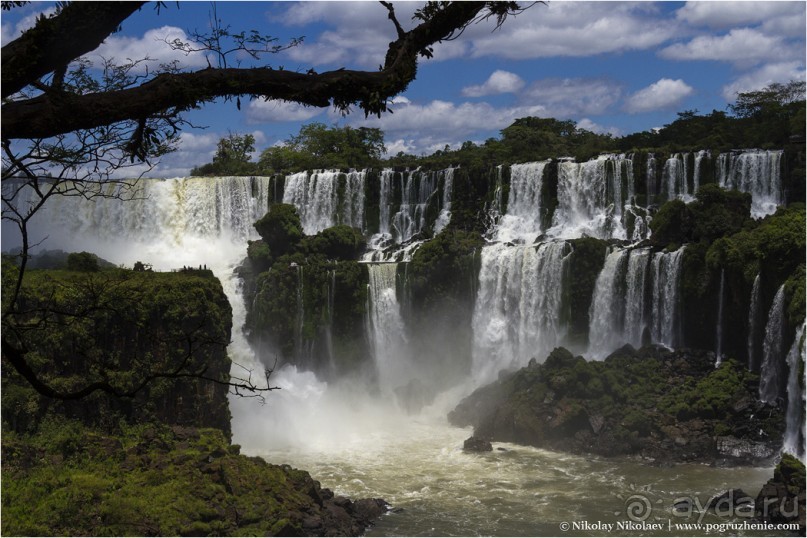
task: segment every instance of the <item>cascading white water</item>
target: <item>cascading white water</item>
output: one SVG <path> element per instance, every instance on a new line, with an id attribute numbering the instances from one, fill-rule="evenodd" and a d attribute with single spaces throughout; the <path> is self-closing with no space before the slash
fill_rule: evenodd
<path id="1" fill-rule="evenodd" d="M 395 262 L 410 261 L 413 254 L 421 245 L 423 241 L 412 241 L 413 237 L 423 231 L 427 225 L 427 209 L 433 197 L 437 195 L 441 180 L 443 185 L 443 195 L 438 216 L 434 223 L 434 233 L 438 233 L 449 223 L 453 188 L 454 167 L 434 172 L 423 172 L 419 170 L 397 173 L 390 169 L 382 170 L 380 177 L 379 216 L 379 232 L 373 235 L 368 242 L 368 251 L 363 258 L 363 262 Z M 400 178 L 399 189 L 401 193 L 401 204 L 394 208 L 393 197 L 396 173 Z M 393 248 L 402 244 L 401 248 Z"/>
<path id="2" fill-rule="evenodd" d="M 646 169 L 646 185 L 647 195 L 646 206 L 650 206 L 658 192 L 656 165 L 655 155 L 651 153 L 648 155 Z"/>
<path id="3" fill-rule="evenodd" d="M 718 306 L 717 310 L 718 314 L 717 319 L 715 341 L 716 339 L 716 355 L 715 368 L 719 367 L 722 361 L 723 321 L 724 296 L 725 280 L 725 270 L 721 269 L 720 281 L 718 293 Z"/>
<path id="4" fill-rule="evenodd" d="M 270 382 L 283 388 L 267 395 L 267 406 L 243 397 L 231 399 L 234 439 L 245 453 L 305 468 L 338 494 L 359 497 L 383 497 L 406 511 L 383 518 L 373 532 L 380 534 L 550 534 L 557 529 L 557 519 L 594 521 L 606 514 L 609 522 L 623 521 L 608 514 L 625 507 L 622 501 L 635 493 L 634 483 L 665 492 L 672 498 L 732 487 L 752 487 L 768 478 L 770 469 L 743 471 L 738 483 L 738 470 L 680 466 L 672 483 L 669 472 L 626 461 L 606 461 L 505 444 L 510 451 L 485 455 L 465 454 L 459 448 L 470 431 L 449 427 L 444 421 L 446 405 L 429 410 L 414 420 L 399 414 L 387 398 L 368 397 L 366 385 L 323 383 L 314 374 L 288 366 L 274 373 Z M 61 205 L 63 211 L 73 211 L 64 222 L 65 239 L 42 246 L 91 250 L 112 261 L 130 266 L 138 260 L 154 263 L 156 269 L 207 264 L 221 280 L 233 308 L 233 340 L 228 349 L 235 375 L 243 376 L 246 368 L 261 377 L 263 365 L 251 350 L 239 328 L 244 325 L 245 309 L 232 268 L 243 258 L 246 238 L 255 237 L 251 224 L 265 213 L 267 196 L 259 197 L 253 180 L 196 179 L 156 183 L 150 196 L 129 206 L 113 206 L 86 211 L 75 206 Z M 564 286 L 566 244 L 554 242 L 531 247 L 491 245 L 503 251 L 484 260 L 480 286 L 496 284 L 506 294 L 492 301 L 506 313 L 500 317 L 505 328 L 523 312 L 533 320 L 516 331 L 523 363 L 531 356 L 541 358 L 562 339 L 565 329 L 559 302 Z M 648 267 L 650 250 L 631 250 L 628 261 L 628 283 L 636 266 Z M 496 267 L 499 261 L 520 258 L 519 272 L 530 277 L 514 281 L 515 268 Z M 495 373 L 498 357 L 478 354 L 475 341 L 474 358 Z M 53 241 L 61 231 L 58 215 L 46 222 Z M 530 349 L 530 337 L 536 328 L 547 337 Z M 474 315 L 474 329 L 484 318 L 484 311 Z M 713 514 L 707 514 L 705 521 L 723 523 Z M 195 181 L 228 184 L 224 185 L 196 185 Z M 387 283 L 376 288 L 382 291 L 395 288 Z M 645 285 L 627 286 L 629 294 Z M 118 219 L 126 224 L 104 225 Z M 73 227 L 73 218 L 84 219 Z M 456 403 L 458 395 L 445 401 Z M 641 308 L 634 317 L 641 320 Z"/>
<path id="5" fill-rule="evenodd" d="M 525 365 L 530 358 L 541 360 L 565 338 L 566 326 L 561 315 L 565 268 L 569 247 L 564 241 L 552 241 L 533 246 L 511 246 L 499 243 L 486 246 L 482 249 L 478 291 L 473 316 L 473 379 L 478 382 L 490 381 L 502 369 Z"/>
<path id="6" fill-rule="evenodd" d="M 392 217 L 391 230 L 395 243 L 402 243 L 407 241 L 424 229 L 426 222 L 426 211 L 429 200 L 437 192 L 437 174 L 431 172 L 425 173 L 418 170 L 401 174 L 401 203 L 398 210 Z"/>
<path id="7" fill-rule="evenodd" d="M 625 324 L 625 283 L 627 266 L 630 251 L 621 249 L 615 249 L 606 256 L 605 263 L 597 278 L 589 312 L 589 340 L 588 357 L 600 360 L 605 357 L 623 343 Z"/>
<path id="8" fill-rule="evenodd" d="M 495 241 L 532 243 L 542 231 L 541 220 L 541 193 L 545 168 L 549 161 L 524 163 L 510 166 L 510 187 L 506 213 L 499 220 L 491 235 L 491 239 Z"/>
<path id="9" fill-rule="evenodd" d="M 354 171 L 343 173 L 337 170 L 316 170 L 310 173 L 303 172 L 286 176 L 283 198 L 283 203 L 292 204 L 296 207 L 301 220 L 304 234 L 313 235 L 325 229 L 342 223 L 361 230 L 364 226 L 364 185 L 366 172 L 362 171 Z M 340 193 L 340 181 L 345 182 Z"/>
<path id="10" fill-rule="evenodd" d="M 784 152 L 780 150 L 745 150 L 741 152 L 730 152 L 720 154 L 717 165 L 717 175 L 720 186 L 729 189 L 733 189 L 752 194 L 751 216 L 755 218 L 760 218 L 774 213 L 779 205 L 783 203 L 782 166 L 781 161 Z"/>
<path id="11" fill-rule="evenodd" d="M 88 250 L 114 263 L 132 267 L 137 260 L 152 264 L 155 270 L 166 271 L 183 267 L 207 266 L 220 280 L 233 311 L 233 328 L 227 352 L 232 361 L 232 376 L 240 378 L 251 377 L 257 384 L 262 382 L 264 366 L 250 347 L 242 331 L 247 316 L 240 281 L 233 269 L 244 259 L 246 240 L 258 236 L 251 224 L 264 215 L 268 208 L 269 178 L 228 177 L 214 178 L 192 178 L 161 180 L 144 179 L 139 181 L 132 200 L 127 201 L 105 198 L 91 199 L 56 197 L 50 200 L 33 219 L 32 239 L 38 241 L 47 237 L 39 246 L 44 249 L 58 248 L 68 251 Z M 230 406 L 236 412 L 240 405 L 252 405 L 255 401 L 233 398 Z M 272 378 L 272 382 L 285 388 L 289 386 Z M 236 421 L 233 426 L 234 431 L 240 431 Z"/>
<path id="12" fill-rule="evenodd" d="M 451 208 L 453 193 L 453 184 L 455 168 L 448 168 L 442 171 L 443 181 L 443 192 L 441 208 L 440 212 L 434 226 L 434 233 L 435 235 L 443 231 L 450 221 L 451 215 Z"/>
<path id="13" fill-rule="evenodd" d="M 701 184 L 704 182 L 702 177 L 703 173 L 703 161 L 711 159 L 711 152 L 708 150 L 699 150 L 695 156 L 693 178 L 693 194 L 697 194 Z"/>
<path id="14" fill-rule="evenodd" d="M 646 302 L 646 278 L 648 266 L 650 259 L 650 248 L 631 249 L 628 261 L 626 280 L 625 309 L 623 343 L 627 343 L 637 348 L 641 346 L 644 331 L 646 324 L 645 316 Z"/>
<path id="15" fill-rule="evenodd" d="M 336 274 L 336 269 L 329 270 L 330 278 L 328 283 L 327 300 L 327 322 L 325 332 L 325 340 L 326 352 L 328 356 L 328 362 L 331 373 L 335 373 L 336 367 L 333 345 L 333 324 L 335 308 Z"/>
<path id="16" fill-rule="evenodd" d="M 652 283 L 653 281 L 651 332 L 653 341 L 669 347 L 674 347 L 680 344 L 678 336 L 678 322 L 680 274 L 683 258 L 684 246 L 671 253 L 660 252 L 655 254 L 652 261 Z"/>
<path id="17" fill-rule="evenodd" d="M 784 369 L 782 351 L 785 312 L 784 285 L 781 285 L 777 292 L 769 312 L 765 332 L 765 338 L 763 344 L 763 359 L 760 369 L 759 397 L 761 401 L 771 404 L 775 404 L 781 396 L 781 383 L 783 379 Z"/>
<path id="18" fill-rule="evenodd" d="M 797 331 L 792 345 L 786 357 L 786 362 L 788 369 L 787 393 L 786 428 L 784 438 L 783 451 L 798 457 L 803 463 L 805 460 L 805 395 L 802 391 L 800 384 L 800 363 L 805 360 L 805 344 L 804 339 L 805 325 L 803 324 Z"/>
<path id="19" fill-rule="evenodd" d="M 677 319 L 677 298 L 680 274 L 680 255 L 658 253 L 651 264 L 650 248 L 624 250 L 615 249 L 607 257 L 596 282 L 589 314 L 589 343 L 588 356 L 600 360 L 626 343 L 638 348 L 642 345 L 646 325 L 648 271 L 652 272 L 651 279 L 654 284 L 652 292 L 651 341 L 668 345 L 675 339 Z"/>
<path id="20" fill-rule="evenodd" d="M 755 336 L 757 325 L 760 297 L 760 276 L 758 273 L 754 280 L 752 288 L 749 313 L 748 322 L 747 353 L 749 371 L 756 371 L 755 350 Z"/>
<path id="21" fill-rule="evenodd" d="M 692 199 L 691 193 L 689 193 L 687 181 L 688 175 L 688 153 L 676 153 L 667 159 L 663 168 L 662 175 L 662 188 L 667 200 L 680 199 L 687 201 Z"/>
<path id="22" fill-rule="evenodd" d="M 552 218 L 552 227 L 546 232 L 553 237 L 569 239 L 587 235 L 600 238 L 626 239 L 627 235 L 621 219 L 624 202 L 622 192 L 622 166 L 632 167 L 632 162 L 623 155 L 602 155 L 597 158 L 583 163 L 564 161 L 558 163 L 558 205 Z"/>
<path id="23" fill-rule="evenodd" d="M 413 378 L 413 370 L 409 356 L 406 338 L 406 330 L 396 292 L 397 263 L 368 264 L 369 276 L 369 314 L 375 363 L 380 387 L 384 392 L 404 385 Z"/>
<path id="24" fill-rule="evenodd" d="M 159 251 L 160 245 L 171 244 L 176 246 L 196 243 L 213 257 L 216 245 L 208 239 L 243 242 L 256 234 L 252 224 L 268 210 L 269 177 L 232 177 L 210 178 L 190 177 L 170 180 L 140 179 L 132 189 L 122 191 L 119 186 L 110 185 L 108 195 L 120 191 L 121 198 L 96 197 L 88 200 L 79 197 L 57 196 L 51 198 L 33 218 L 31 224 L 32 243 L 48 237 L 42 248 L 65 248 L 82 249 L 106 255 L 113 261 L 139 255 L 144 258 L 150 250 Z M 160 267 L 177 268 L 183 264 L 180 251 L 176 257 L 167 256 L 165 260 L 143 259 Z M 19 207 L 25 207 L 34 200 L 33 192 L 26 188 L 18 198 Z M 106 250 L 102 253 L 96 248 L 96 244 Z M 122 238 L 128 240 L 127 244 L 121 243 Z"/>

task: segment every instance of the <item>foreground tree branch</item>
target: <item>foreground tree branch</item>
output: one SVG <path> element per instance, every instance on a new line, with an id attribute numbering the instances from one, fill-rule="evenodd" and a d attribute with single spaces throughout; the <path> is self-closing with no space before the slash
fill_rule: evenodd
<path id="1" fill-rule="evenodd" d="M 194 72 L 161 74 L 151 80 L 133 88 L 86 94 L 44 93 L 32 98 L 8 102 L 2 106 L 2 130 L 4 139 L 43 138 L 127 120 L 137 120 L 157 114 L 170 108 L 180 112 L 220 97 L 247 95 L 269 99 L 278 99 L 319 107 L 333 105 L 344 111 L 355 103 L 367 114 L 380 114 L 387 110 L 387 99 L 403 91 L 416 76 L 418 57 L 432 45 L 449 37 L 469 24 L 486 8 L 497 14 L 514 8 L 510 3 L 457 2 L 449 4 L 433 13 L 429 18 L 408 32 L 399 33 L 398 39 L 390 43 L 383 68 L 378 72 L 343 70 L 305 74 L 267 68 L 206 69 Z M 25 64 L 28 56 L 19 41 L 32 39 L 27 34 L 39 32 L 41 20 L 34 29 L 3 48 L 4 68 L 2 74 L 3 91 L 34 83 L 43 71 L 56 70 L 64 58 L 41 60 L 38 69 L 7 68 L 7 60 L 12 66 Z M 64 39 L 63 25 L 50 23 L 54 33 L 52 42 L 59 43 Z M 105 32 L 95 32 L 95 41 Z"/>
<path id="2" fill-rule="evenodd" d="M 71 61 L 95 49 L 129 17 L 143 6 L 145 2 L 78 2 L 67 5 L 56 17 L 38 19 L 36 25 L 17 39 L 2 47 L 2 95 L 4 99 L 16 93 L 49 73 L 65 68 Z"/>

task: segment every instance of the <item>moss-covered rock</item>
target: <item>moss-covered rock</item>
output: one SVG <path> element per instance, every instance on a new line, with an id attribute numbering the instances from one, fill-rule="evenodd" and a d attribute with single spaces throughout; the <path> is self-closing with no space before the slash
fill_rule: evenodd
<path id="1" fill-rule="evenodd" d="M 756 498 L 755 507 L 755 514 L 758 519 L 765 522 L 774 524 L 797 523 L 802 535 L 807 527 L 805 523 L 807 508 L 805 500 L 807 493 L 805 486 L 805 465 L 792 455 L 785 453 L 775 468 L 773 478 L 765 484 Z"/>
<path id="2" fill-rule="evenodd" d="M 56 400 L 39 395 L 11 366 L 2 368 L 4 427 L 19 431 L 34 431 L 43 417 L 54 413 L 82 420 L 86 425 L 109 426 L 123 420 L 131 422 L 157 420 L 172 424 L 214 427 L 230 434 L 230 417 L 226 397 L 231 363 L 226 352 L 232 324 L 231 309 L 220 283 L 206 270 L 189 270 L 173 273 L 114 269 L 97 272 L 82 272 L 39 270 L 27 272 L 23 284 L 18 310 L 25 313 L 14 318 L 15 335 L 26 351 L 25 358 L 39 379 L 64 392 L 76 391 L 95 383 L 105 383 L 120 394 L 136 392 L 133 396 L 118 398 L 99 390 L 79 400 Z M 4 280 L 14 277 L 14 272 L 3 269 Z M 171 378 L 172 372 L 179 373 L 180 379 Z"/>
<path id="3" fill-rule="evenodd" d="M 569 257 L 568 284 L 565 291 L 565 302 L 569 316 L 569 336 L 571 341 L 584 345 L 588 344 L 589 316 L 589 310 L 597 278 L 604 264 L 608 242 L 599 239 L 587 237 L 569 241 L 572 247 L 572 252 Z"/>
<path id="4" fill-rule="evenodd" d="M 257 231 L 272 253 L 277 257 L 294 250 L 303 237 L 302 225 L 295 207 L 290 204 L 273 204 L 265 215 L 254 224 Z"/>
<path id="5" fill-rule="evenodd" d="M 368 274 L 365 266 L 355 261 L 331 261 L 320 255 L 305 256 L 297 253 L 280 257 L 270 268 L 256 277 L 255 296 L 247 298 L 249 307 L 246 325 L 250 339 L 260 349 L 273 350 L 286 361 L 306 367 L 326 376 L 347 375 L 364 365 L 370 357 L 364 332 L 364 323 L 366 311 Z M 271 356 L 265 360 L 274 361 Z"/>
<path id="6" fill-rule="evenodd" d="M 376 499 L 350 501 L 322 488 L 308 473 L 285 466 L 272 465 L 261 459 L 239 455 L 239 447 L 228 443 L 221 431 L 154 424 L 143 424 L 112 433 L 94 430 L 75 422 L 54 421 L 47 424 L 35 435 L 3 434 L 2 531 L 4 535 L 96 536 L 115 535 L 196 536 L 211 535 L 355 536 L 362 533 L 371 520 L 386 511 L 386 503 Z"/>
<path id="7" fill-rule="evenodd" d="M 407 325 L 418 337 L 414 342 L 414 355 L 432 375 L 432 381 L 439 384 L 440 374 L 456 375 L 458 365 L 462 363 L 464 369 L 470 366 L 472 335 L 471 327 L 480 260 L 479 252 L 484 242 L 479 234 L 449 227 L 417 250 L 408 266 L 401 269 L 405 286 L 403 310 Z M 448 355 L 455 358 L 450 361 L 444 360 Z M 432 386 L 431 390 L 438 390 L 440 386 Z"/>
<path id="8" fill-rule="evenodd" d="M 782 412 L 757 403 L 758 378 L 730 359 L 715 370 L 712 357 L 703 352 L 675 351 L 652 347 L 636 351 L 627 346 L 602 361 L 588 361 L 561 348 L 554 350 L 542 365 L 536 362 L 477 391 L 461 402 L 449 416 L 451 422 L 461 426 L 474 425 L 476 436 L 494 440 L 527 444 L 544 448 L 609 456 L 635 454 L 658 461 L 695 461 L 710 462 L 725 458 L 745 464 L 772 457 L 778 449 L 784 429 Z"/>
<path id="9" fill-rule="evenodd" d="M 310 255 L 321 255 L 329 259 L 340 260 L 356 260 L 366 248 L 366 240 L 359 230 L 343 224 L 326 229 L 316 235 L 304 238 L 301 248 Z"/>

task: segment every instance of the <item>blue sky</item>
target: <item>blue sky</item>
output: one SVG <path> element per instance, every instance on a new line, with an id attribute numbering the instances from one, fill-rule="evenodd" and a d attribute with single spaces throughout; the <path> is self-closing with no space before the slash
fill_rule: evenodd
<path id="1" fill-rule="evenodd" d="M 619 135 L 659 127 L 674 120 L 678 111 L 696 109 L 705 113 L 726 108 L 738 91 L 756 90 L 772 83 L 805 78 L 805 2 L 595 2 L 553 1 L 546 5 L 536 4 L 494 31 L 492 20 L 469 27 L 459 39 L 436 46 L 434 58 L 421 62 L 417 79 L 395 101 L 394 114 L 366 120 L 360 112 L 344 117 L 328 108 L 319 109 L 272 101 L 243 102 L 240 112 L 233 103 L 215 103 L 188 115 L 189 119 L 208 128 L 184 131 L 180 151 L 167 157 L 151 175 L 170 177 L 185 175 L 193 165 L 211 161 L 217 140 L 228 132 L 256 134 L 258 150 L 283 141 L 308 122 L 383 128 L 389 152 L 427 153 L 468 140 L 480 142 L 497 134 L 515 119 L 529 115 L 573 120 L 586 129 Z M 344 68 L 377 69 L 395 32 L 384 7 L 376 2 L 217 2 L 218 17 L 234 31 L 256 29 L 284 40 L 305 35 L 304 44 L 264 59 L 263 63 L 300 71 Z M 178 58 L 191 67 L 206 67 L 207 59 L 200 53 L 185 57 L 167 47 L 162 39 L 186 36 L 191 30 L 208 28 L 212 4 L 205 2 L 169 2 L 158 14 L 150 5 L 131 17 L 99 50 L 100 55 L 122 59 L 148 56 L 156 62 Z M 38 3 L 3 13 L 2 37 L 5 44 L 33 22 L 35 15 L 51 4 Z M 415 24 L 410 17 L 421 2 L 395 2 L 398 19 L 407 30 Z M 88 56 L 97 62 L 98 54 Z"/>

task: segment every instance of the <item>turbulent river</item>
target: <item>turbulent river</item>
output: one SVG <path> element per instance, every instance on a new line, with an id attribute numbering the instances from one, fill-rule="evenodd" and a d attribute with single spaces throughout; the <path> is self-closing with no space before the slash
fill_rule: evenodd
<path id="1" fill-rule="evenodd" d="M 587 530 L 580 525 L 659 523 L 663 528 L 653 533 L 648 527 L 617 531 L 621 535 L 702 535 L 706 530 L 686 531 L 669 525 L 698 522 L 703 511 L 703 525 L 746 521 L 742 514 L 726 518 L 699 509 L 714 495 L 736 487 L 754 496 L 773 472 L 768 468 L 719 468 L 700 465 L 653 466 L 626 459 L 607 459 L 566 454 L 497 442 L 493 452 L 479 454 L 462 452 L 462 444 L 472 430 L 449 426 L 439 405 L 413 417 L 397 412 L 389 403 L 354 397 L 357 392 L 326 387 L 292 371 L 279 374 L 275 382 L 287 389 L 271 394 L 263 407 L 254 402 L 233 402 L 234 441 L 243 445 L 242 452 L 260 456 L 274 463 L 286 463 L 305 470 L 337 494 L 355 498 L 382 497 L 397 510 L 385 516 L 368 533 L 372 536 L 439 536 L 443 535 L 562 536 L 563 524 L 579 525 L 569 531 L 569 535 L 603 535 L 603 530 L 592 527 Z M 684 498 L 692 500 L 691 513 L 674 511 L 674 503 Z"/>

